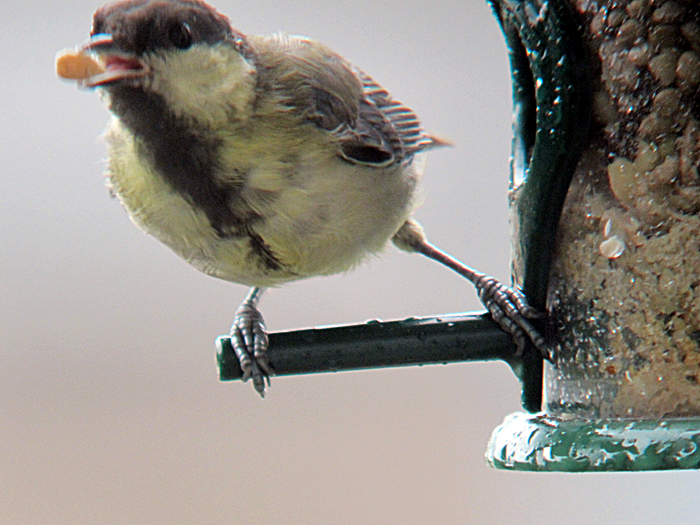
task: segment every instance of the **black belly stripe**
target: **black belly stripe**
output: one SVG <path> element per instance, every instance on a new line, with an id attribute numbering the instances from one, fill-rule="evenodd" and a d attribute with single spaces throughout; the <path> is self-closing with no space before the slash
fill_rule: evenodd
<path id="1" fill-rule="evenodd" d="M 262 217 L 248 206 L 241 198 L 241 190 L 245 180 L 245 174 L 241 173 L 239 178 L 229 177 L 225 185 L 215 175 L 220 168 L 217 162 L 221 141 L 202 129 L 173 115 L 162 96 L 126 85 L 110 87 L 111 109 L 137 138 L 140 149 L 139 153 L 150 159 L 155 169 L 171 187 L 195 207 L 202 210 L 206 215 L 212 227 L 220 238 L 233 237 L 248 238 L 252 257 L 258 260 L 262 268 L 271 271 L 279 270 L 284 266 L 260 235 L 254 232 L 252 228 L 256 222 L 263 221 Z"/>
<path id="2" fill-rule="evenodd" d="M 185 122 L 170 112 L 162 96 L 129 86 L 115 86 L 110 89 L 112 97 L 112 111 L 119 116 L 121 121 L 139 139 L 140 153 L 150 159 L 156 170 L 172 188 L 205 213 L 213 227 L 218 231 L 234 232 L 240 229 L 240 223 L 246 219 L 231 211 L 229 203 L 238 192 L 243 181 L 224 186 L 215 179 L 220 141 L 208 135 L 205 131 Z"/>
<path id="3" fill-rule="evenodd" d="M 269 246 L 260 235 L 250 231 L 248 234 L 251 251 L 250 255 L 255 258 L 261 263 L 266 270 L 275 271 L 282 269 L 282 265 Z"/>

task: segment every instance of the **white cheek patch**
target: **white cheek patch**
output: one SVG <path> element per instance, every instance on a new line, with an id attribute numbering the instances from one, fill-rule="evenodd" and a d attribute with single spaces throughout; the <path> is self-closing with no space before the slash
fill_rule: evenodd
<path id="1" fill-rule="evenodd" d="M 184 51 L 177 50 L 154 56 L 149 62 L 153 72 L 151 89 L 163 95 L 170 107 L 176 115 L 191 119 L 210 127 L 224 124 L 233 114 L 242 117 L 247 116 L 254 93 L 254 68 L 233 48 L 225 44 L 214 45 L 198 44 Z"/>

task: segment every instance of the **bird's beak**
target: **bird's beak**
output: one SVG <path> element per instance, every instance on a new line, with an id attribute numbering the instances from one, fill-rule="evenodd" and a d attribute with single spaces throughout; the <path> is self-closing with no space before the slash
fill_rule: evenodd
<path id="1" fill-rule="evenodd" d="M 102 71 L 80 80 L 80 84 L 84 87 L 93 88 L 107 85 L 126 80 L 137 80 L 146 76 L 150 69 L 139 59 L 134 55 L 119 49 L 111 35 L 107 34 L 95 34 L 78 48 L 78 52 L 92 55 L 100 64 Z"/>

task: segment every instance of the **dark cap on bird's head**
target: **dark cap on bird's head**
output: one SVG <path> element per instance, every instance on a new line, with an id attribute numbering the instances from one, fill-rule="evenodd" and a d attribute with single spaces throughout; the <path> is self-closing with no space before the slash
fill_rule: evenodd
<path id="1" fill-rule="evenodd" d="M 151 58 L 157 54 L 185 51 L 195 46 L 215 46 L 219 44 L 229 44 L 237 52 L 243 53 L 246 48 L 246 41 L 244 35 L 231 28 L 229 19 L 201 0 L 126 0 L 108 4 L 98 10 L 94 15 L 90 39 L 79 48 L 80 52 L 98 57 L 105 72 L 82 79 L 79 84 L 85 87 L 110 87 L 115 84 L 143 85 L 143 80 L 153 73 Z"/>
<path id="2" fill-rule="evenodd" d="M 214 44 L 231 38 L 233 31 L 226 17 L 204 2 L 197 0 L 158 1 L 148 0 L 128 0 L 109 4 L 99 9 L 94 15 L 91 36 L 110 35 L 114 44 L 121 51 L 138 55 L 158 49 L 177 48 L 184 49 L 195 43 L 203 43 Z"/>

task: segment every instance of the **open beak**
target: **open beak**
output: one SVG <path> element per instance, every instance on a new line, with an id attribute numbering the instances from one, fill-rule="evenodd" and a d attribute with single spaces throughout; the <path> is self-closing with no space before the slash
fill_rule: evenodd
<path id="1" fill-rule="evenodd" d="M 110 34 L 95 34 L 78 48 L 79 53 L 92 55 L 101 66 L 102 71 L 85 78 L 79 80 L 80 86 L 91 88 L 109 85 L 120 81 L 141 79 L 149 73 L 149 68 L 140 60 L 133 55 L 119 50 Z"/>

